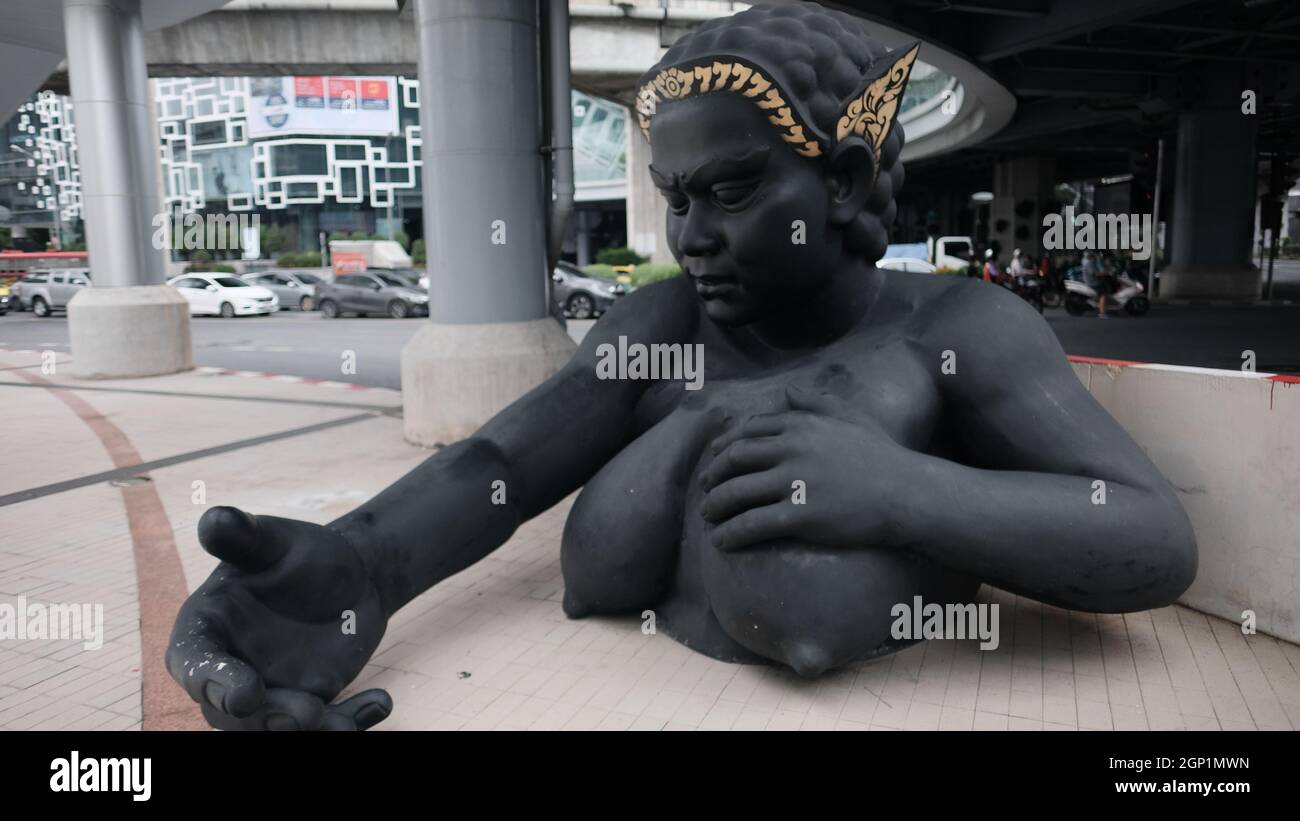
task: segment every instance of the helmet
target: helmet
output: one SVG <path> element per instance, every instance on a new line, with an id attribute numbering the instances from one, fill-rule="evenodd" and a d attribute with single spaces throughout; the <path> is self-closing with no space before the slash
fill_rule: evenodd
<path id="1" fill-rule="evenodd" d="M 985 253 L 985 259 L 993 259 L 994 253 L 992 249 L 988 249 Z"/>

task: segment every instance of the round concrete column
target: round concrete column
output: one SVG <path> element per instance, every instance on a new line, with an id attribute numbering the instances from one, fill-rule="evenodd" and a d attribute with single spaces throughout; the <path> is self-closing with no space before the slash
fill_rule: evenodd
<path id="1" fill-rule="evenodd" d="M 546 229 L 547 211 L 544 199 L 537 5 L 533 0 L 417 0 L 423 177 L 424 227 L 430 283 L 430 320 L 402 350 L 402 380 L 405 438 L 419 444 L 449 443 L 470 435 L 491 416 L 561 368 L 571 355 L 575 345 L 547 311 Z"/>
<path id="2" fill-rule="evenodd" d="M 76 119 L 76 137 L 81 173 L 82 202 L 94 287 L 83 289 L 70 301 L 68 311 L 74 376 L 107 378 L 157 375 L 192 368 L 188 304 L 175 290 L 163 284 L 165 273 L 163 250 L 153 248 L 153 216 L 160 213 L 158 147 L 152 126 L 154 115 L 148 94 L 140 0 L 63 0 L 71 93 Z"/>
<path id="3" fill-rule="evenodd" d="M 1256 182 L 1256 118 L 1230 108 L 1183 113 L 1179 122 L 1169 265 L 1160 273 L 1160 298 L 1222 298 L 1251 299 L 1259 296 L 1259 270 L 1251 264 Z"/>
<path id="4" fill-rule="evenodd" d="M 627 184 L 628 188 L 626 217 L 628 246 L 654 263 L 673 263 L 674 259 L 668 245 L 666 233 L 666 216 L 667 206 L 655 185 L 649 173 L 651 150 L 639 129 L 632 127 L 629 120 L 629 127 L 624 130 L 627 136 Z"/>

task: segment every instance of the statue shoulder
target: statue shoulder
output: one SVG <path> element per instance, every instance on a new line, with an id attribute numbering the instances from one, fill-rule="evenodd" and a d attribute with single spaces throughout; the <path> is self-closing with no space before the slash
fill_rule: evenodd
<path id="1" fill-rule="evenodd" d="M 1055 339 L 1042 316 L 1024 300 L 1005 288 L 976 279 L 954 276 L 927 276 L 909 275 L 913 278 L 905 287 L 910 291 L 913 307 L 911 322 L 913 334 L 920 340 L 928 340 L 948 346 L 969 342 L 988 349 L 1006 345 L 1015 346 L 1030 338 L 1037 339 L 1045 334 Z"/>
<path id="2" fill-rule="evenodd" d="M 693 338 L 698 329 L 701 318 L 699 300 L 689 281 L 683 275 L 638 288 L 618 300 L 592 328 L 591 337 L 601 339 L 614 339 L 621 335 L 628 337 L 629 341 L 660 342 L 686 341 Z"/>

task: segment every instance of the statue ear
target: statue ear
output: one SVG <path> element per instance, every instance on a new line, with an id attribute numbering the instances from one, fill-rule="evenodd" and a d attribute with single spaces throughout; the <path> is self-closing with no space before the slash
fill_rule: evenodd
<path id="1" fill-rule="evenodd" d="M 874 63 L 867 72 L 859 91 L 849 98 L 837 123 L 835 141 L 839 143 L 854 135 L 863 139 L 871 148 L 878 169 L 882 147 L 894 123 L 911 69 L 921 46 L 919 42 L 907 48 L 888 53 Z"/>
<path id="2" fill-rule="evenodd" d="M 856 218 L 864 208 L 873 188 L 878 169 L 876 157 L 869 143 L 854 134 L 838 142 L 824 161 L 824 176 L 830 195 L 829 220 L 833 226 L 842 227 Z"/>

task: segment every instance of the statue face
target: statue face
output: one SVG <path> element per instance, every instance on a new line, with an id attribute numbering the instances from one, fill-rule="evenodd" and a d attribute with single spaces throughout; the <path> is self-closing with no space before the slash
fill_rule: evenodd
<path id="1" fill-rule="evenodd" d="M 694 284 L 709 316 L 720 324 L 735 326 L 757 321 L 805 300 L 828 282 L 839 260 L 840 232 L 826 224 L 831 197 L 821 162 L 798 156 L 780 138 L 780 133 L 752 102 L 736 94 L 716 93 L 661 104 L 650 127 L 651 175 L 668 203 L 667 237 L 672 253 Z"/>

